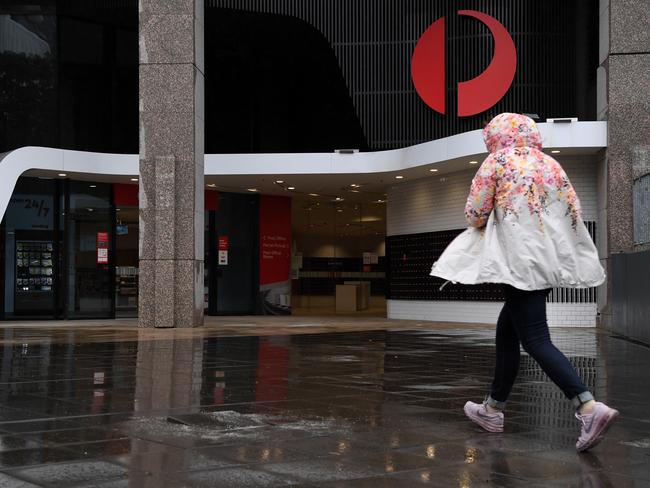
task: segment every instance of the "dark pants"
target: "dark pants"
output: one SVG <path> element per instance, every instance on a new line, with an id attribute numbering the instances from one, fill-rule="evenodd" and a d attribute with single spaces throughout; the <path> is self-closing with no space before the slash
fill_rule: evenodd
<path id="1" fill-rule="evenodd" d="M 520 344 L 550 378 L 576 406 L 593 398 L 568 360 L 551 342 L 546 317 L 546 298 L 550 290 L 523 291 L 505 284 L 504 289 L 506 300 L 497 322 L 496 339 L 496 364 L 489 402 L 493 406 L 502 408 L 510 393 L 519 369 L 520 357 Z"/>

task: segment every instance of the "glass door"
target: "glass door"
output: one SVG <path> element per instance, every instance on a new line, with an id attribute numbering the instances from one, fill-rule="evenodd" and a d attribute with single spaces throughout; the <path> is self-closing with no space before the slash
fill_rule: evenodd
<path id="1" fill-rule="evenodd" d="M 77 181 L 70 181 L 68 209 L 66 221 L 66 268 L 67 318 L 113 318 L 113 271 L 112 267 L 114 247 L 114 236 L 112 232 L 112 223 L 114 219 L 112 210 L 110 185 Z"/>

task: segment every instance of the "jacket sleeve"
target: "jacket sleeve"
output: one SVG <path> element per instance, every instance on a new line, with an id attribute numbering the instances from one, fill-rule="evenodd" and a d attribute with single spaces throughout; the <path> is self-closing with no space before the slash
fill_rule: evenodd
<path id="1" fill-rule="evenodd" d="M 496 162 L 494 156 L 488 156 L 479 169 L 472 182 L 465 209 L 465 216 L 469 225 L 473 227 L 480 228 L 486 225 L 490 214 L 493 210 L 496 187 Z"/>

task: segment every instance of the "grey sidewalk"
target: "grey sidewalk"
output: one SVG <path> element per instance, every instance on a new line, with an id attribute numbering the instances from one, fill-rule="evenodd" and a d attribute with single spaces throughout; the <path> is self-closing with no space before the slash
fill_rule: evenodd
<path id="1" fill-rule="evenodd" d="M 187 487 L 230 487 L 321 486 L 325 487 L 502 486 L 563 486 L 618 487 L 650 486 L 649 349 L 590 329 L 553 329 L 555 343 L 569 356 L 598 398 L 621 410 L 621 417 L 604 441 L 589 454 L 578 455 L 573 447 L 580 428 L 568 403 L 527 355 L 522 358 L 522 367 L 506 416 L 506 432 L 498 435 L 484 433 L 464 418 L 461 409 L 466 400 L 481 401 L 491 376 L 494 332 L 490 329 L 449 328 L 440 330 L 405 330 L 243 337 L 191 337 L 124 340 L 86 341 L 73 330 L 27 342 L 5 341 L 0 374 L 0 486 Z"/>

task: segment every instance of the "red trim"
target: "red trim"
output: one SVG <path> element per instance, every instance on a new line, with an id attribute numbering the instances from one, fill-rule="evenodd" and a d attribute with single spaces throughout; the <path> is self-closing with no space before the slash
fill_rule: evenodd
<path id="1" fill-rule="evenodd" d="M 114 200 L 115 206 L 138 206 L 139 199 L 138 198 L 138 184 L 121 184 L 117 183 L 113 185 Z"/>
<path id="2" fill-rule="evenodd" d="M 114 202 L 116 206 L 139 206 L 139 186 L 136 184 L 125 184 L 115 183 L 113 186 Z M 212 211 L 218 210 L 218 192 L 214 190 L 205 190 L 204 198 L 205 200 L 204 206 L 205 210 Z"/>

